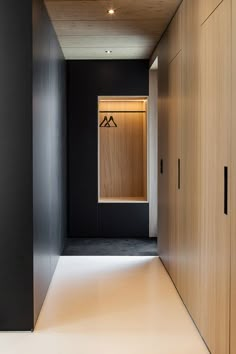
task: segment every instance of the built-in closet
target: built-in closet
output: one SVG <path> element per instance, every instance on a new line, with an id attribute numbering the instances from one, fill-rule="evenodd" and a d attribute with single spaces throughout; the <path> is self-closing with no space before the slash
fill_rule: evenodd
<path id="1" fill-rule="evenodd" d="M 232 46 L 232 109 L 231 132 L 231 149 L 230 182 L 231 206 L 230 205 L 231 225 L 231 243 L 230 247 L 231 255 L 231 300 L 230 315 L 231 313 L 230 322 L 230 342 L 231 354 L 236 353 L 236 216 L 236 174 L 236 140 L 235 136 L 236 128 L 236 64 L 235 66 L 236 60 L 236 0 L 232 0 L 232 34 L 231 38 Z"/>
<path id="2" fill-rule="evenodd" d="M 195 323 L 212 354 L 236 354 L 236 262 L 236 217 L 236 175 L 235 138 L 236 126 L 234 114 L 235 108 L 236 75 L 234 64 L 236 57 L 235 42 L 235 30 L 236 0 L 215 1 L 211 0 L 184 0 L 158 45 L 151 62 L 158 56 L 158 105 L 159 157 L 158 161 L 159 179 L 159 226 L 158 231 L 160 256 Z"/>

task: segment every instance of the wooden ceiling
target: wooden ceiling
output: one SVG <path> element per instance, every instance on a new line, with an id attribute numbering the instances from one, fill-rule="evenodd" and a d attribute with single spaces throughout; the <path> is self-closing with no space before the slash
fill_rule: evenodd
<path id="1" fill-rule="evenodd" d="M 45 2 L 51 19 L 57 34 L 66 59 L 149 59 L 154 48 L 182 0 L 72 0 L 46 0 Z M 111 8 L 115 9 L 115 14 L 111 16 L 106 12 Z M 112 54 L 106 54 L 106 50 L 111 50 Z"/>

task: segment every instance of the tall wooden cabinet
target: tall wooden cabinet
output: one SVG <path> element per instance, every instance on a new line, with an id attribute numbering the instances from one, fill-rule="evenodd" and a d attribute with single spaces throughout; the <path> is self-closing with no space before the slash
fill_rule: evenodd
<path id="1" fill-rule="evenodd" d="M 175 267 L 176 247 L 178 247 L 178 230 L 177 215 L 179 199 L 178 192 L 180 185 L 181 162 L 180 157 L 180 145 L 181 141 L 180 137 L 181 101 L 181 86 L 182 82 L 181 71 L 181 15 L 179 14 L 174 20 L 166 32 L 160 45 L 160 50 L 162 54 L 159 59 L 162 70 L 159 71 L 159 121 L 158 125 L 159 137 L 159 177 L 160 181 L 159 186 L 159 232 L 164 237 L 160 237 L 159 248 L 162 252 L 166 267 L 176 280 L 177 274 Z M 171 237 L 165 237 L 166 233 Z M 174 37 L 177 32 L 177 38 Z"/>
<path id="2" fill-rule="evenodd" d="M 178 267 L 176 267 L 176 257 L 178 256 L 179 236 L 179 210 L 181 182 L 181 106 L 181 87 L 182 83 L 181 66 L 181 51 L 179 51 L 169 64 L 169 75 L 168 79 L 169 83 L 168 86 L 169 90 L 168 101 L 168 113 L 169 127 L 168 132 L 169 136 L 168 143 L 168 157 L 166 163 L 169 174 L 168 183 L 168 199 L 167 203 L 168 207 L 168 223 L 169 231 L 168 229 L 169 241 L 169 271 L 173 278 L 173 280 L 177 282 L 178 274 Z"/>
<path id="3" fill-rule="evenodd" d="M 233 118 L 231 101 L 235 110 L 236 75 L 233 68 L 233 92 L 231 87 L 232 77 L 232 52 L 234 63 L 236 59 L 235 45 L 232 34 L 235 30 L 236 0 L 184 0 L 158 46 L 157 51 L 159 62 L 158 76 L 159 84 L 159 168 L 164 160 L 164 168 L 159 175 L 159 232 L 160 256 L 207 345 L 212 354 L 236 354 L 236 260 L 236 217 L 236 188 L 233 182 L 236 178 L 236 140 L 234 136 L 236 125 Z"/>
<path id="4" fill-rule="evenodd" d="M 231 198 L 231 298 L 230 337 L 230 342 L 231 354 L 236 354 L 236 137 L 235 139 L 236 133 L 236 64 L 235 66 L 236 60 L 236 0 L 232 0 L 232 61 L 232 110 L 231 133 L 231 176 L 230 180 Z"/>
<path id="5" fill-rule="evenodd" d="M 200 268 L 200 282 L 201 318 L 200 324 L 202 333 L 213 353 L 229 353 L 229 304 L 230 298 L 229 294 L 230 286 L 230 222 L 229 197 L 227 201 L 228 189 L 227 185 L 229 176 L 230 158 L 231 89 L 231 21 L 230 0 L 224 0 L 205 22 L 201 24 L 200 33 L 201 48 L 200 67 L 200 85 L 201 127 L 202 163 L 201 167 L 202 203 L 201 207 L 202 215 L 201 249 Z"/>
<path id="6" fill-rule="evenodd" d="M 168 179 L 170 174 L 167 167 L 169 134 L 168 133 L 168 90 L 168 61 L 167 57 L 168 53 L 167 51 L 168 47 L 168 35 L 166 31 L 163 37 L 163 39 L 160 43 L 158 49 L 161 54 L 158 58 L 159 66 L 162 70 L 158 70 L 158 161 L 159 165 L 158 184 L 158 234 L 159 238 L 158 243 L 158 248 L 167 269 L 169 270 L 169 240 L 167 236 L 168 234 L 168 209 L 167 211 L 168 203 Z"/>
<path id="7" fill-rule="evenodd" d="M 177 265 L 179 273 L 179 281 L 178 288 L 185 303 L 197 323 L 199 320 L 199 274 L 198 269 L 200 253 L 200 249 L 199 245 L 200 239 L 200 216 L 201 188 L 200 177 L 201 151 L 199 148 L 199 144 L 201 133 L 201 123 L 199 117 L 199 95 L 200 91 L 199 72 L 199 59 L 200 55 L 199 44 L 199 2 L 194 0 L 188 0 L 183 2 L 181 6 L 182 16 L 182 25 L 181 29 L 182 45 L 182 93 L 181 146 L 181 187 L 179 216 L 180 220 L 178 259 Z"/>

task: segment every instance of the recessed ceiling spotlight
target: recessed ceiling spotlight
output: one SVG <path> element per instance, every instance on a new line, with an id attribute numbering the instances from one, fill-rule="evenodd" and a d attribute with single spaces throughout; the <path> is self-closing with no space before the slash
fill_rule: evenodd
<path id="1" fill-rule="evenodd" d="M 115 10 L 111 8 L 112 9 L 110 9 L 106 12 L 110 15 L 114 15 L 115 14 Z"/>
<path id="2" fill-rule="evenodd" d="M 111 54 L 113 52 L 110 50 L 106 50 L 106 52 L 105 50 L 106 54 Z"/>

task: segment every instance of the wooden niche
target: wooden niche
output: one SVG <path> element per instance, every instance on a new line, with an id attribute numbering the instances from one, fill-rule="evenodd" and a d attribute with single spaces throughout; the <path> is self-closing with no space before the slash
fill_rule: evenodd
<path id="1" fill-rule="evenodd" d="M 100 97 L 98 103 L 99 115 L 98 113 L 99 120 L 98 124 L 99 134 L 99 164 L 99 202 L 147 202 L 147 97 Z"/>

